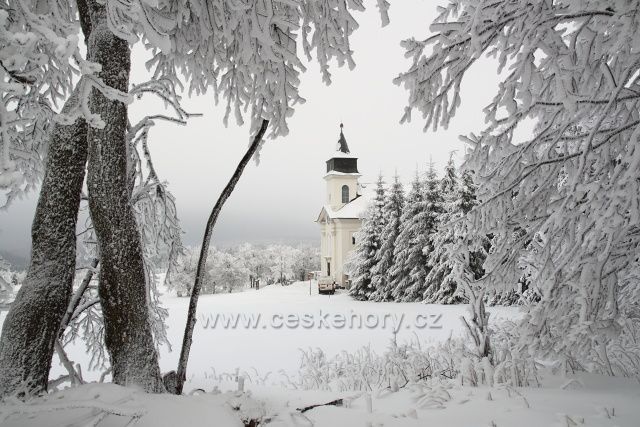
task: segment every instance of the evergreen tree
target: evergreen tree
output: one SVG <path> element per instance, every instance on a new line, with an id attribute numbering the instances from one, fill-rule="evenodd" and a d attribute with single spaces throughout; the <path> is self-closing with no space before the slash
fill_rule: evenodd
<path id="1" fill-rule="evenodd" d="M 451 272 L 452 271 L 447 253 L 447 245 L 453 241 L 454 235 L 452 227 L 447 225 L 450 221 L 463 215 L 462 208 L 461 188 L 460 188 L 453 158 L 451 157 L 445 168 L 444 175 L 440 183 L 440 191 L 442 198 L 442 208 L 438 218 L 438 227 L 433 236 L 433 248 L 425 248 L 427 256 L 427 264 L 430 271 L 426 280 L 426 289 L 423 295 L 424 302 L 450 304 L 461 302 L 460 296 L 456 294 L 456 284 Z"/>
<path id="2" fill-rule="evenodd" d="M 424 185 L 424 202 L 420 207 L 417 215 L 411 219 L 412 225 L 415 235 L 412 246 L 412 254 L 408 259 L 408 263 L 411 267 L 410 274 L 412 285 L 407 291 L 404 301 L 423 301 L 427 283 L 426 281 L 429 270 L 427 262 L 427 256 L 434 251 L 433 237 L 438 225 L 438 218 L 442 211 L 442 206 L 443 200 L 439 183 L 433 163 L 430 163 L 427 173 Z"/>
<path id="3" fill-rule="evenodd" d="M 374 289 L 372 285 L 372 271 L 377 262 L 376 258 L 380 247 L 380 237 L 384 228 L 384 224 L 385 220 L 383 212 L 385 204 L 385 195 L 384 182 L 381 173 L 378 178 L 376 189 L 376 195 L 373 204 L 369 207 L 367 216 L 364 221 L 362 228 L 357 234 L 357 243 L 351 259 L 348 264 L 353 280 L 349 294 L 354 298 L 360 300 L 368 300 Z"/>
<path id="4" fill-rule="evenodd" d="M 437 186 L 434 168 L 430 167 L 427 180 L 423 183 L 417 173 L 408 196 L 406 208 L 401 217 L 401 223 L 400 230 L 394 251 L 394 263 L 391 273 L 393 290 L 391 295 L 395 301 L 409 302 L 421 300 L 427 272 L 426 258 L 422 249 L 428 244 L 428 237 L 433 227 L 435 218 L 431 218 L 431 214 L 433 191 Z M 429 194 L 429 201 L 426 199 Z"/>
<path id="5" fill-rule="evenodd" d="M 394 251 L 396 244 L 396 240 L 400 232 L 401 218 L 404 208 L 405 202 L 404 189 L 396 173 L 390 193 L 386 199 L 383 213 L 385 222 L 380 239 L 380 249 L 377 253 L 376 258 L 376 263 L 372 270 L 372 286 L 374 291 L 370 299 L 376 301 L 390 301 L 393 299 L 392 294 L 391 278 L 389 273 L 393 265 L 394 259 Z"/>

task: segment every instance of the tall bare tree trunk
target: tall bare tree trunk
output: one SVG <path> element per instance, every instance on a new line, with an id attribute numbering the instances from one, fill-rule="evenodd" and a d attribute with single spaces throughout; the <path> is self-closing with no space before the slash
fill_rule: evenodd
<path id="1" fill-rule="evenodd" d="M 127 171 L 128 151 L 126 135 L 127 129 L 127 107 L 122 102 L 110 100 L 94 88 L 90 97 L 90 109 L 101 116 L 106 125 L 103 129 L 88 128 L 89 153 L 88 174 L 89 204 L 97 238 L 101 266 L 99 277 L 99 291 L 105 326 L 105 343 L 110 356 L 114 383 L 122 385 L 137 385 L 149 392 L 160 392 L 164 390 L 151 330 L 148 308 L 145 273 L 140 239 L 132 207 Z M 130 67 L 130 50 L 127 42 L 116 37 L 108 28 L 105 7 L 93 0 L 88 2 L 91 20 L 91 33 L 88 45 L 88 59 L 102 65 L 100 76 L 107 85 L 124 92 L 128 91 Z"/>
<path id="2" fill-rule="evenodd" d="M 51 133 L 45 173 L 32 226 L 32 245 L 30 262 L 26 278 L 4 322 L 0 339 L 0 398 L 13 393 L 29 394 L 46 390 L 54 348 L 62 320 L 71 297 L 75 272 L 76 250 L 76 226 L 82 187 L 85 175 L 87 156 L 87 125 L 84 119 L 79 119 L 70 126 L 55 124 Z M 85 0 L 78 0 L 78 9 L 82 30 L 86 40 L 90 34 L 91 26 Z M 63 113 L 71 111 L 79 101 L 79 91 L 77 87 L 62 108 Z"/>
<path id="3" fill-rule="evenodd" d="M 66 311 L 72 291 L 76 257 L 76 225 L 87 156 L 87 125 L 83 119 L 78 119 L 74 124 L 67 126 L 56 124 L 52 131 L 46 165 L 46 170 L 32 226 L 32 240 L 31 259 L 26 278 L 14 301 L 4 322 L 0 342 L 0 397 L 18 392 L 28 394 L 46 390 L 52 357 L 60 323 Z M 77 89 L 65 104 L 63 111 L 69 111 L 78 100 Z"/>
<path id="4" fill-rule="evenodd" d="M 215 224 L 224 204 L 233 191 L 243 172 L 246 166 L 258 149 L 268 126 L 269 120 L 263 120 L 257 133 L 226 186 L 223 190 L 213 208 L 206 225 L 198 262 L 194 286 L 191 293 L 186 324 L 177 372 L 176 385 L 175 390 L 168 390 L 176 394 L 182 394 L 183 387 L 186 380 L 186 371 L 192 340 L 193 331 L 195 326 L 197 305 L 200 292 L 205 271 L 207 256 L 212 234 Z"/>

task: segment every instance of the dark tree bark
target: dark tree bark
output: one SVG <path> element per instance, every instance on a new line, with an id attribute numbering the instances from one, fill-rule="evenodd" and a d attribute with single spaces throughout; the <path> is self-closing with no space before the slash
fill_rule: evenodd
<path id="1" fill-rule="evenodd" d="M 32 226 L 32 240 L 31 259 L 26 278 L 14 301 L 4 322 L 0 342 L 0 397 L 18 392 L 28 394 L 46 390 L 54 347 L 61 321 L 67 309 L 72 291 L 76 257 L 76 225 L 87 156 L 87 125 L 83 119 L 79 119 L 72 125 L 67 126 L 56 124 L 52 130 L 44 177 Z M 65 104 L 63 111 L 69 111 L 78 100 L 76 90 Z"/>
<path id="2" fill-rule="evenodd" d="M 128 151 L 126 135 L 127 129 L 127 106 L 121 102 L 108 99 L 97 90 L 93 88 L 89 103 L 91 111 L 100 115 L 106 126 L 102 129 L 88 128 L 88 182 L 90 211 L 97 238 L 101 266 L 99 277 L 99 295 L 105 323 L 105 344 L 110 356 L 114 383 L 122 385 L 137 385 L 149 392 L 160 392 L 164 391 L 149 319 L 145 272 L 140 238 L 132 207 L 129 180 L 127 173 Z M 107 26 L 106 8 L 93 0 L 87 2 L 91 20 L 91 32 L 88 45 L 88 59 L 102 65 L 100 76 L 107 85 L 123 92 L 128 92 L 130 65 L 130 50 L 127 42 L 116 37 Z"/>
<path id="3" fill-rule="evenodd" d="M 194 286 L 191 293 L 187 319 L 179 361 L 177 372 L 176 385 L 175 390 L 168 390 L 177 394 L 182 394 L 183 387 L 186 380 L 186 369 L 188 361 L 194 327 L 196 322 L 196 313 L 198 300 L 204 276 L 208 251 L 212 233 L 216 222 L 224 204 L 233 191 L 242 174 L 244 169 L 259 147 L 269 122 L 268 120 L 263 120 L 261 126 L 243 157 L 239 163 L 231 178 L 219 197 L 210 215 L 206 225 L 197 268 Z"/>
<path id="4" fill-rule="evenodd" d="M 82 187 L 85 175 L 87 156 L 87 125 L 84 119 L 78 119 L 74 124 L 67 126 L 55 124 L 51 133 L 44 177 L 32 226 L 32 243 L 30 263 L 25 280 L 4 322 L 0 339 L 0 398 L 13 393 L 30 394 L 46 390 L 55 343 L 71 296 L 75 273 L 76 249 L 76 226 Z M 81 26 L 86 40 L 90 36 L 91 24 L 85 1 L 79 0 L 78 7 Z M 79 103 L 77 87 L 63 107 L 62 112 L 70 112 Z"/>

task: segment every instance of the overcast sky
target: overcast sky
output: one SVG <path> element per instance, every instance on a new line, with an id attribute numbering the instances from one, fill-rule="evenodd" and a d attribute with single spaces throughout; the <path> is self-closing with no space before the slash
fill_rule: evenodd
<path id="1" fill-rule="evenodd" d="M 397 169 L 404 182 L 409 182 L 417 168 L 424 170 L 431 157 L 440 172 L 452 151 L 457 150 L 457 159 L 461 158 L 464 148 L 457 135 L 480 130 L 483 125 L 482 108 L 489 103 L 498 83 L 495 63 L 485 59 L 475 65 L 462 87 L 462 105 L 448 130 L 423 132 L 423 123 L 415 113 L 413 123 L 400 125 L 399 121 L 407 99 L 407 91 L 392 84 L 392 79 L 408 65 L 399 41 L 409 37 L 424 38 L 440 1 L 426 0 L 403 0 L 392 4 L 390 11 L 391 24 L 381 29 L 378 12 L 371 1 L 367 12 L 355 15 L 361 27 L 351 39 L 357 67 L 353 70 L 333 68 L 333 84 L 325 87 L 315 63 L 308 64 L 308 70 L 301 78 L 300 92 L 307 102 L 296 107 L 296 112 L 289 122 L 290 135 L 267 142 L 262 150 L 260 165 L 251 162 L 224 208 L 214 234 L 214 244 L 225 246 L 240 242 L 319 242 L 318 226 L 314 221 L 325 199 L 323 175 L 328 154 L 335 149 L 341 121 L 351 152 L 359 156 L 359 167 L 364 182 L 373 182 L 380 170 L 389 179 Z M 159 124 L 150 131 L 150 147 L 157 171 L 176 197 L 186 245 L 199 244 L 209 212 L 247 146 L 249 138 L 248 125 L 240 127 L 231 122 L 226 129 L 222 122 L 224 106 L 215 106 L 211 95 L 184 100 L 187 111 L 203 113 L 204 117 L 192 119 L 186 127 Z M 8 212 L 0 212 L 0 251 L 27 256 L 30 245 L 30 226 L 35 205 L 35 195 L 13 205 Z M 162 105 L 151 98 L 134 102 L 131 108 L 132 122 L 143 115 L 162 111 Z M 132 82 L 145 80 L 144 51 L 134 50 Z"/>

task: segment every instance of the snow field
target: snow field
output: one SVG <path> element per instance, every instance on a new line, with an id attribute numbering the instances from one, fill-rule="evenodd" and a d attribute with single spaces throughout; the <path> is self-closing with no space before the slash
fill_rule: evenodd
<path id="1" fill-rule="evenodd" d="M 286 387 L 281 370 L 295 377 L 300 365 L 301 349 L 321 348 L 329 357 L 342 351 L 352 352 L 366 345 L 379 354 L 384 352 L 393 336 L 393 327 L 337 327 L 330 321 L 319 324 L 319 309 L 331 316 L 350 315 L 404 318 L 406 323 L 398 330 L 396 341 L 419 340 L 425 343 L 436 343 L 464 333 L 458 316 L 466 314 L 466 306 L 356 302 L 342 292 L 333 296 L 318 295 L 314 282 L 309 296 L 309 282 L 298 282 L 289 286 L 272 285 L 257 291 L 202 296 L 199 303 L 198 318 L 185 389 L 188 394 L 199 387 L 206 392 L 191 396 L 147 395 L 139 391 L 110 384 L 91 384 L 58 392 L 29 403 L 10 402 L 0 408 L 0 425 L 15 427 L 31 426 L 90 425 L 97 420 L 100 427 L 124 426 L 133 419 L 135 426 L 241 426 L 241 418 L 262 417 L 271 426 L 390 426 L 394 427 L 433 426 L 516 426 L 530 427 L 551 426 L 637 426 L 640 418 L 640 386 L 637 381 L 582 374 L 574 380 L 545 374 L 542 388 L 514 388 L 501 385 L 492 388 L 462 386 L 452 381 L 433 386 L 409 385 L 394 393 L 389 390 L 355 391 L 302 390 Z M 164 372 L 175 368 L 181 341 L 188 299 L 165 294 L 162 301 L 169 310 L 168 335 L 174 351 L 161 347 L 160 363 Z M 217 314 L 260 314 L 259 327 L 204 328 L 202 316 Z M 286 316 L 312 314 L 315 323 L 310 328 L 271 325 L 272 315 Z M 438 322 L 443 328 L 416 328 L 412 319 L 425 314 L 442 315 Z M 490 320 L 512 319 L 518 315 L 517 308 L 492 307 Z M 78 343 L 69 350 L 69 358 L 86 366 L 88 360 L 82 344 Z M 302 413 L 296 409 L 332 401 L 343 398 L 343 406 L 320 406 Z M 238 393 L 237 374 L 245 377 L 244 394 Z M 56 377 L 65 371 L 55 360 L 51 376 Z M 84 372 L 85 378 L 97 378 L 100 372 Z M 368 411 L 367 394 L 371 395 L 371 412 Z"/>

